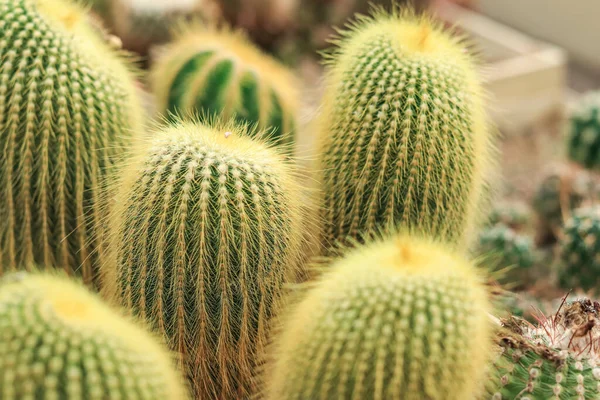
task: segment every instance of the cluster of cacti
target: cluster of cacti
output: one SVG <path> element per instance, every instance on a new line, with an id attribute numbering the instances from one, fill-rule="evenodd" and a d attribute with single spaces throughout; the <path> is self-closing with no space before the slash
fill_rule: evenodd
<path id="1" fill-rule="evenodd" d="M 488 223 L 490 226 L 501 224 L 505 225 L 516 231 L 525 231 L 532 219 L 532 211 L 526 203 L 518 201 L 506 201 L 504 202 L 500 202 L 494 205 L 488 217 Z"/>
<path id="2" fill-rule="evenodd" d="M 530 237 L 516 232 L 502 223 L 486 229 L 480 233 L 476 253 L 486 259 L 486 264 L 489 268 L 493 268 L 501 272 L 502 275 L 499 280 L 513 285 L 522 286 L 527 283 L 529 274 L 536 261 L 536 256 L 533 242 Z"/>
<path id="3" fill-rule="evenodd" d="M 568 157 L 586 168 L 595 169 L 600 169 L 600 92 L 591 92 L 586 94 L 576 106 L 569 118 Z"/>
<path id="4" fill-rule="evenodd" d="M 600 311 L 600 304 L 586 299 L 563 305 L 556 314 L 548 318 L 543 318 L 536 326 L 515 317 L 504 320 L 505 329 L 498 335 L 497 341 L 501 350 L 491 370 L 492 374 L 488 387 L 489 394 L 493 400 L 534 399 L 594 399 L 600 397 L 600 366 L 598 366 L 598 341 L 600 337 L 600 321 L 597 316 Z"/>
<path id="5" fill-rule="evenodd" d="M 487 291 L 476 267 L 458 255 L 431 241 L 400 235 L 381 240 L 351 251 L 328 267 L 327 272 L 311 286 L 303 297 L 282 319 L 281 331 L 271 351 L 272 362 L 265 375 L 265 398 L 269 400 L 288 399 L 437 399 L 470 399 L 479 394 L 485 380 L 485 367 L 492 348 L 491 325 L 487 315 L 491 310 Z"/>
<path id="6" fill-rule="evenodd" d="M 152 139 L 137 146 L 119 184 L 115 210 L 110 222 L 114 228 L 111 242 L 116 258 L 106 273 L 107 292 L 137 315 L 147 320 L 161 334 L 166 337 L 171 348 L 178 353 L 196 397 L 201 399 L 246 398 L 254 391 L 252 379 L 260 352 L 265 343 L 269 321 L 278 308 L 285 285 L 294 282 L 298 269 L 299 246 L 302 235 L 297 184 L 283 155 L 261 143 L 247 137 L 242 129 L 229 124 L 211 126 L 190 122 L 179 122 L 154 134 Z"/>
<path id="7" fill-rule="evenodd" d="M 585 290 L 593 290 L 598 291 L 600 282 L 600 205 L 577 209 L 570 219 L 566 221 L 561 239 L 559 243 L 561 263 L 559 271 L 559 284 L 566 289 L 581 288 Z"/>
<path id="8" fill-rule="evenodd" d="M 98 263 L 104 252 L 101 243 L 105 216 L 102 211 L 103 186 L 116 161 L 142 123 L 142 112 L 128 66 L 108 48 L 77 5 L 61 0 L 1 0 L 0 11 L 0 143 L 3 150 L 0 154 L 0 221 L 0 273 L 36 262 L 48 268 L 58 266 L 82 276 L 88 285 L 95 281 Z"/>
<path id="9" fill-rule="evenodd" d="M 152 69 L 152 87 L 157 100 L 158 110 L 166 114 L 172 113 L 182 116 L 187 116 L 191 114 L 218 115 L 224 119 L 233 118 L 243 123 L 247 123 L 261 131 L 268 128 L 271 141 L 286 145 L 293 143 L 296 128 L 297 84 L 294 76 L 283 66 L 247 41 L 241 32 L 235 32 L 224 29 L 218 30 L 197 27 L 186 29 L 163 53 Z"/>
<path id="10" fill-rule="evenodd" d="M 183 380 L 175 370 L 174 361 L 166 350 L 152 336 L 105 305 L 94 295 L 74 282 L 60 276 L 18 272 L 4 276 L 0 281 L 0 397 L 4 400 L 39 399 L 104 399 L 185 400 L 187 395 Z"/>
<path id="11" fill-rule="evenodd" d="M 397 11 L 390 14 L 379 13 L 373 18 L 363 18 L 348 32 L 342 34 L 336 50 L 330 57 L 326 80 L 326 89 L 318 129 L 320 143 L 319 168 L 322 174 L 324 241 L 331 244 L 370 235 L 374 232 L 401 227 L 434 236 L 458 244 L 463 244 L 472 233 L 479 219 L 488 170 L 493 159 L 490 133 L 484 112 L 479 79 L 472 58 L 461 41 L 448 33 L 430 19 L 404 15 Z"/>

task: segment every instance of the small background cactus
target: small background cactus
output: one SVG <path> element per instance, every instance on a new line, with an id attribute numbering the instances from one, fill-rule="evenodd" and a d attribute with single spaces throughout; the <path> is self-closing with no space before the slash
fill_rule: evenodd
<path id="1" fill-rule="evenodd" d="M 569 119 L 568 150 L 568 155 L 571 160 L 589 169 L 600 169 L 600 91 L 596 92 L 589 92 L 583 97 L 572 112 Z"/>
<path id="2" fill-rule="evenodd" d="M 0 396 L 2 400 L 41 399 L 101 399 L 186 400 L 187 394 L 181 376 L 176 371 L 169 353 L 149 334 L 104 305 L 97 297 L 76 283 L 61 276 L 20 273 L 7 274 L 0 281 Z"/>
<path id="3" fill-rule="evenodd" d="M 0 60 L 0 144 L 4 150 L 0 154 L 0 273 L 36 263 L 47 268 L 63 266 L 67 272 L 82 276 L 86 284 L 97 284 L 97 268 L 104 253 L 102 245 L 104 216 L 102 212 L 105 180 L 114 170 L 115 162 L 142 125 L 143 114 L 133 81 L 134 76 L 125 59 L 113 53 L 97 30 L 88 24 L 87 17 L 78 5 L 62 0 L 0 0 Z"/>
<path id="4" fill-rule="evenodd" d="M 376 10 L 372 18 L 363 17 L 339 37 L 337 49 L 329 56 L 325 95 L 317 127 L 320 143 L 319 166 L 322 176 L 325 242 L 331 245 L 401 225 L 456 243 L 465 243 L 471 236 L 479 221 L 486 179 L 493 161 L 493 136 L 488 129 L 482 101 L 480 84 L 473 59 L 460 39 L 447 33 L 428 17 L 418 17 L 395 10 L 391 14 Z"/>
<path id="5" fill-rule="evenodd" d="M 331 264 L 323 276 L 309 286 L 296 305 L 283 316 L 281 330 L 271 351 L 272 362 L 265 373 L 265 398 L 269 400 L 284 399 L 349 398 L 366 400 L 379 399 L 475 399 L 485 379 L 485 364 L 492 348 L 488 293 L 476 268 L 460 257 L 429 241 L 402 235 L 356 248 Z"/>
<path id="6" fill-rule="evenodd" d="M 572 216 L 565 224 L 563 234 L 560 241 L 560 252 L 559 283 L 562 288 L 569 289 L 581 288 L 585 290 L 592 290 L 599 294 L 600 284 L 600 206 L 583 207 L 575 211 Z"/>
<path id="7" fill-rule="evenodd" d="M 531 271 L 536 263 L 536 255 L 532 239 L 526 235 L 518 233 L 503 224 L 499 224 L 482 231 L 479 236 L 479 242 L 476 251 L 478 255 L 485 257 L 487 267 L 499 271 L 502 276 L 499 281 L 508 285 L 512 288 L 524 287 L 530 280 Z"/>
<path id="8" fill-rule="evenodd" d="M 157 100 L 157 107 L 160 112 L 187 115 L 196 113 L 216 115 L 225 120 L 234 118 L 241 122 L 256 125 L 257 131 L 268 129 L 272 131 L 271 140 L 278 143 L 288 145 L 293 143 L 297 122 L 296 117 L 298 86 L 295 77 L 282 65 L 268 55 L 263 53 L 245 38 L 242 33 L 225 29 L 218 30 L 195 26 L 191 26 L 184 29 L 175 41 L 163 51 L 152 71 L 152 87 Z"/>
<path id="9" fill-rule="evenodd" d="M 488 217 L 488 225 L 491 226 L 502 224 L 516 231 L 525 231 L 529 230 L 529 226 L 532 221 L 532 211 L 527 203 L 520 201 L 502 201 L 495 204 L 494 205 L 491 212 Z"/>
<path id="10" fill-rule="evenodd" d="M 298 264 L 300 241 L 304 234 L 300 218 L 299 188 L 289 170 L 290 165 L 279 152 L 247 137 L 242 128 L 225 124 L 208 125 L 195 122 L 179 122 L 153 135 L 152 139 L 136 147 L 119 183 L 116 207 L 112 219 L 112 243 L 116 258 L 106 269 L 106 294 L 151 323 L 179 355 L 196 397 L 204 399 L 247 398 L 254 392 L 252 377 L 266 338 L 269 320 L 277 312 L 285 285 L 293 283 L 302 270 Z"/>

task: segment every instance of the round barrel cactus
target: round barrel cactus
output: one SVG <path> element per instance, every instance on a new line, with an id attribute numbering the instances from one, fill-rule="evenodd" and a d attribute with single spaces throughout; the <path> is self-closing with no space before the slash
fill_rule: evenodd
<path id="1" fill-rule="evenodd" d="M 346 243 L 377 232 L 401 226 L 457 244 L 467 242 L 480 219 L 489 166 L 494 163 L 493 136 L 488 128 L 476 65 L 462 40 L 445 31 L 428 17 L 418 17 L 395 11 L 391 13 L 378 12 L 371 18 L 362 18 L 349 30 L 342 33 L 337 46 L 328 60 L 325 93 L 318 125 L 320 170 L 322 174 L 324 234 L 325 244 Z"/>
<path id="2" fill-rule="evenodd" d="M 488 382 L 488 394 L 492 400 L 576 399 L 580 400 L 600 398 L 600 368 L 598 364 L 597 344 L 600 339 L 600 321 L 597 316 L 600 311 L 600 304 L 584 299 L 568 304 L 563 304 L 556 314 L 542 319 L 535 325 L 515 317 L 510 318 L 503 321 L 504 328 L 497 336 L 500 352 L 491 369 L 491 378 Z"/>
<path id="3" fill-rule="evenodd" d="M 581 208 L 575 211 L 572 216 L 565 224 L 562 237 L 559 244 L 560 248 L 561 265 L 559 272 L 559 284 L 566 289 L 578 289 L 600 291 L 600 206 L 594 206 Z"/>
<path id="4" fill-rule="evenodd" d="M 569 158 L 574 161 L 587 168 L 596 169 L 600 169 L 600 92 L 588 92 L 576 106 L 569 118 L 568 153 Z"/>
<path id="5" fill-rule="evenodd" d="M 124 58 L 115 54 L 78 6 L 65 0 L 0 0 L 0 144 L 0 186 L 0 273 L 34 263 L 48 268 L 60 267 L 72 274 L 82 276 L 86 284 L 98 285 L 97 267 L 105 254 L 102 244 L 105 219 L 103 197 L 107 177 L 115 172 L 114 165 L 132 137 L 142 126 L 143 114 L 130 69 Z"/>
<path id="6" fill-rule="evenodd" d="M 484 386 L 488 357 L 492 351 L 491 326 L 488 315 L 491 310 L 487 290 L 475 266 L 442 246 L 429 241 L 402 235 L 375 242 L 353 250 L 334 262 L 323 276 L 313 283 L 282 319 L 279 335 L 275 339 L 264 378 L 265 398 L 269 400 L 331 399 L 392 400 L 409 399 L 460 400 L 477 398 Z"/>
<path id="7" fill-rule="evenodd" d="M 70 400 L 75 399 L 97 399 L 182 400 L 188 398 L 182 377 L 175 369 L 174 361 L 171 356 L 153 336 L 102 303 L 99 298 L 77 283 L 62 276 L 20 272 L 6 275 L 0 280 L 0 376 L 0 399 L 5 400 L 44 399 Z"/>
<path id="8" fill-rule="evenodd" d="M 269 321 L 277 311 L 286 285 L 294 282 L 299 270 L 301 239 L 305 236 L 301 224 L 301 207 L 298 184 L 289 170 L 290 164 L 283 154 L 250 137 L 240 127 L 196 122 L 179 122 L 155 133 L 151 139 L 137 145 L 118 185 L 117 206 L 111 219 L 111 242 L 116 256 L 106 268 L 106 293 L 147 321 L 168 340 L 171 349 L 179 354 L 196 399 L 247 399 L 255 391 L 253 377 L 266 338 Z"/>
<path id="9" fill-rule="evenodd" d="M 295 78 L 285 67 L 257 48 L 244 37 L 242 33 L 224 29 L 218 30 L 201 27 L 189 27 L 182 32 L 175 41 L 164 50 L 152 70 L 151 81 L 159 111 L 186 117 L 190 114 L 217 115 L 225 119 L 234 118 L 257 128 L 249 134 L 269 129 L 270 137 L 274 142 L 286 145 L 293 143 L 297 123 L 296 116 L 298 105 L 298 85 Z"/>

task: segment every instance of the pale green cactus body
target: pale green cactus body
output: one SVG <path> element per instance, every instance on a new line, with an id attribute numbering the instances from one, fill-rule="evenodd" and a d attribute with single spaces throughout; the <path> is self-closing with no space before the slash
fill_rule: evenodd
<path id="1" fill-rule="evenodd" d="M 374 18 L 360 19 L 350 32 L 344 34 L 330 60 L 318 133 L 321 143 L 320 166 L 324 197 L 325 240 L 331 243 L 398 226 L 409 227 L 454 243 L 463 243 L 469 239 L 479 221 L 486 179 L 494 159 L 492 141 L 484 111 L 480 84 L 475 64 L 460 40 L 448 34 L 428 18 L 404 15 L 377 13 Z"/>
<path id="2" fill-rule="evenodd" d="M 297 123 L 298 93 L 298 83 L 295 78 L 285 67 L 257 48 L 240 33 L 226 30 L 214 30 L 201 27 L 189 27 L 165 50 L 152 70 L 152 85 L 158 104 L 158 110 L 166 114 L 173 113 L 183 116 L 196 113 L 202 114 L 217 115 L 225 119 L 234 118 L 241 122 L 257 126 L 259 132 L 266 129 L 273 131 L 270 137 L 277 144 L 289 145 L 294 143 Z"/>
<path id="3" fill-rule="evenodd" d="M 190 122 L 176 124 L 153 134 L 152 140 L 137 147 L 119 185 L 118 206 L 111 220 L 113 247 L 117 253 L 115 264 L 107 268 L 107 290 L 121 303 L 146 320 L 167 339 L 172 349 L 180 354 L 182 364 L 193 387 L 195 396 L 202 399 L 247 398 L 253 391 L 252 375 L 266 338 L 268 322 L 277 310 L 285 285 L 294 282 L 298 269 L 300 241 L 304 234 L 301 228 L 298 188 L 284 156 L 249 137 L 236 126 L 212 126 Z"/>
<path id="4" fill-rule="evenodd" d="M 0 281 L 0 399 L 5 400 L 46 399 L 67 400 L 82 399 L 91 400 L 114 399 L 165 400 L 184 400 L 188 398 L 182 377 L 176 372 L 174 360 L 153 336 L 102 303 L 98 297 L 76 283 L 63 277 L 19 272 L 6 275 Z"/>
<path id="5" fill-rule="evenodd" d="M 488 294 L 476 267 L 439 245 L 406 236 L 399 236 L 357 248 L 333 263 L 325 274 L 309 287 L 298 303 L 282 319 L 282 326 L 270 355 L 271 362 L 264 376 L 265 398 L 269 400 L 331 399 L 392 400 L 408 399 L 459 400 L 475 398 L 484 387 L 485 367 L 493 345 L 488 314 L 491 310 Z"/>
<path id="6" fill-rule="evenodd" d="M 575 400 L 594 399 L 600 397 L 600 370 L 597 344 L 600 337 L 598 321 L 599 303 L 588 300 L 579 300 L 569 304 L 563 304 L 561 309 L 554 316 L 543 318 L 535 325 L 514 317 L 503 321 L 506 328 L 498 337 L 500 352 L 491 369 L 492 375 L 488 385 L 489 398 L 493 400 Z"/>
<path id="7" fill-rule="evenodd" d="M 87 23 L 85 14 L 75 5 L 62 0 L 0 0 L 0 145 L 3 150 L 0 154 L 0 219 L 0 273 L 33 263 L 46 267 L 61 266 L 71 273 L 81 275 L 87 284 L 96 284 L 96 267 L 104 253 L 100 242 L 103 234 L 102 191 L 107 175 L 112 172 L 116 159 L 128 144 L 133 133 L 141 127 L 143 115 L 130 70 L 107 46 L 95 29 Z"/>

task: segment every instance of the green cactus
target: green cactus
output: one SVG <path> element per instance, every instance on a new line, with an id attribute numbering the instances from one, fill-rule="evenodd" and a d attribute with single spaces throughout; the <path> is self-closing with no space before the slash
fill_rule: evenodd
<path id="1" fill-rule="evenodd" d="M 77 5 L 61 0 L 0 0 L 0 60 L 0 144 L 3 149 L 0 160 L 0 273 L 34 263 L 47 267 L 62 266 L 70 273 L 82 276 L 86 284 L 96 284 L 96 267 L 102 259 L 104 252 L 100 241 L 103 235 L 102 191 L 107 175 L 112 172 L 117 157 L 129 143 L 132 133 L 142 127 L 143 113 L 129 67 L 104 42 L 96 29 L 87 23 L 86 16 Z"/>
<path id="2" fill-rule="evenodd" d="M 150 322 L 153 327 L 167 338 L 171 348 L 182 356 L 182 367 L 186 370 L 196 397 L 201 399 L 246 398 L 254 391 L 252 377 L 257 359 L 265 342 L 268 322 L 277 310 L 285 285 L 293 282 L 298 271 L 300 240 L 304 234 L 301 228 L 299 190 L 284 156 L 245 135 L 241 128 L 218 124 L 211 126 L 193 122 L 180 122 L 156 134 L 154 139 L 137 147 L 132 162 L 123 173 L 112 221 L 112 244 L 117 256 L 115 263 L 106 268 L 107 294 Z"/>
<path id="3" fill-rule="evenodd" d="M 343 34 L 329 62 L 326 90 L 318 131 L 320 142 L 320 167 L 324 196 L 325 243 L 344 242 L 347 237 L 355 239 L 383 228 L 408 227 L 457 244 L 470 240 L 480 216 L 489 169 L 494 160 L 493 137 L 488 130 L 481 93 L 481 87 L 474 62 L 459 38 L 453 37 L 428 17 L 417 17 L 395 11 L 390 14 L 380 11 L 372 18 L 361 18 L 350 31 Z"/>
<path id="4" fill-rule="evenodd" d="M 4 276 L 0 281 L 0 387 L 0 398 L 4 400 L 45 399 L 69 400 L 76 399 L 98 399 L 183 400 L 188 397 L 181 377 L 176 371 L 170 355 L 152 336 L 102 303 L 98 297 L 73 281 L 59 276 L 19 272 Z"/>
<path id="5" fill-rule="evenodd" d="M 600 304 L 586 300 L 581 300 L 565 305 L 553 316 L 543 319 L 535 326 L 518 318 L 514 317 L 504 321 L 505 329 L 497 338 L 501 352 L 491 369 L 492 375 L 488 385 L 488 392 L 492 400 L 574 400 L 595 399 L 600 396 L 600 368 L 598 364 L 597 345 L 600 334 L 598 315 L 600 311 Z"/>
<path id="6" fill-rule="evenodd" d="M 563 222 L 563 215 L 567 215 L 574 209 L 579 207 L 587 200 L 595 197 L 594 190 L 594 183 L 591 177 L 587 172 L 569 164 L 561 164 L 553 166 L 546 175 L 538 187 L 533 199 L 533 206 L 534 210 L 542 222 L 551 227 L 555 228 L 561 226 Z"/>
<path id="7" fill-rule="evenodd" d="M 242 33 L 225 30 L 215 30 L 198 27 L 188 27 L 162 54 L 152 71 L 152 85 L 158 104 L 158 110 L 165 113 L 188 114 L 199 112 L 206 114 L 217 114 L 226 119 L 233 117 L 245 123 L 256 124 L 259 130 L 269 129 L 273 131 L 271 137 L 273 141 L 286 145 L 293 143 L 296 123 L 297 97 L 297 82 L 290 72 L 275 60 L 262 53 L 243 37 Z"/>
<path id="8" fill-rule="evenodd" d="M 479 242 L 476 250 L 477 254 L 486 257 L 488 266 L 493 264 L 493 268 L 504 272 L 502 274 L 501 282 L 522 286 L 529 283 L 529 277 L 532 269 L 536 261 L 536 256 L 533 242 L 530 237 L 518 233 L 504 225 L 500 224 L 484 230 L 479 234 Z"/>
<path id="9" fill-rule="evenodd" d="M 594 290 L 599 291 L 600 277 L 600 206 L 582 207 L 575 211 L 572 216 L 565 224 L 563 234 L 559 243 L 560 249 L 561 265 L 559 271 L 559 285 L 566 289 L 573 289 L 580 288 L 584 290 Z"/>
<path id="10" fill-rule="evenodd" d="M 488 314 L 491 310 L 489 295 L 476 267 L 458 255 L 437 244 L 412 237 L 401 235 L 354 249 L 335 262 L 284 317 L 263 379 L 266 400 L 325 399 L 403 399 L 460 400 L 476 398 L 483 386 L 486 365 L 493 349 L 491 330 Z"/>
<path id="11" fill-rule="evenodd" d="M 493 225 L 503 224 L 516 231 L 522 231 L 527 229 L 532 219 L 532 211 L 526 203 L 519 201 L 503 201 L 495 204 L 488 218 L 488 225 L 495 226 Z"/>
<path id="12" fill-rule="evenodd" d="M 595 169 L 600 169 L 600 92 L 589 92 L 584 96 L 570 116 L 569 121 L 568 155 L 571 160 L 578 163 L 586 168 Z"/>

